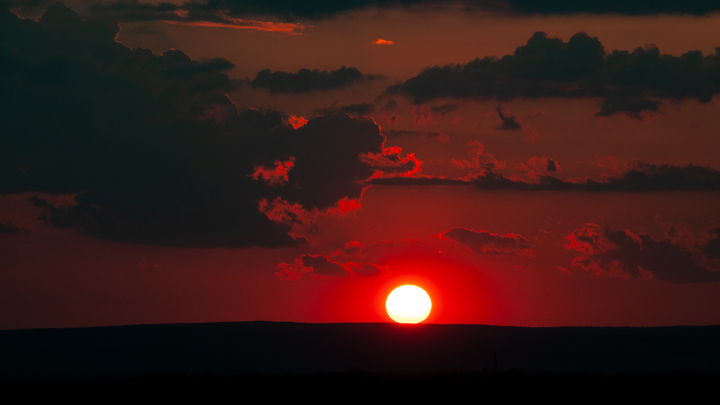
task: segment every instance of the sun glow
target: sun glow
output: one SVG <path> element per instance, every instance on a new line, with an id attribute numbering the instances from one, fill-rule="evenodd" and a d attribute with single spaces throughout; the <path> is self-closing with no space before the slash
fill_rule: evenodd
<path id="1" fill-rule="evenodd" d="M 422 288 L 412 285 L 403 285 L 393 290 L 388 296 L 386 303 L 387 314 L 396 322 L 401 323 L 418 323 L 423 321 L 429 316 L 432 306 L 431 300 L 428 294 Z"/>

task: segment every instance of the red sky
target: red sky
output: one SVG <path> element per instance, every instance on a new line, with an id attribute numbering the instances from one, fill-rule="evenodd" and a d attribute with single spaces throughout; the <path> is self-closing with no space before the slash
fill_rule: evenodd
<path id="1" fill-rule="evenodd" d="M 426 322 L 540 326 L 636 326 L 720 324 L 720 114 L 720 55 L 720 14 L 716 11 L 598 10 L 541 12 L 512 1 L 503 9 L 468 10 L 458 6 L 366 7 L 359 5 L 318 14 L 316 8 L 276 9 L 248 12 L 230 3 L 202 14 L 188 7 L 141 16 L 93 2 L 51 6 L 47 11 L 18 2 L 1 16 L 0 55 L 11 66 L 0 73 L 0 86 L 8 91 L 1 107 L 0 188 L 0 329 L 217 321 L 389 322 L 383 301 L 393 287 L 413 282 L 429 290 L 435 308 Z M 487 57 L 485 67 L 471 70 L 473 60 Z M 628 51 L 624 60 L 613 50 Z"/>

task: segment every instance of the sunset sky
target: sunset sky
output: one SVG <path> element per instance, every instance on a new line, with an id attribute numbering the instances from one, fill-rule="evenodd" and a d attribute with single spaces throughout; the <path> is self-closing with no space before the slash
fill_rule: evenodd
<path id="1" fill-rule="evenodd" d="M 720 324 L 720 2 L 699 0 L 551 1 L 513 0 L 420 1 L 201 0 L 160 2 L 97 0 L 14 0 L 0 3 L 0 329 L 223 321 L 392 322 L 383 306 L 389 291 L 402 284 L 422 285 L 434 301 L 428 322 L 534 326 L 639 326 Z"/>

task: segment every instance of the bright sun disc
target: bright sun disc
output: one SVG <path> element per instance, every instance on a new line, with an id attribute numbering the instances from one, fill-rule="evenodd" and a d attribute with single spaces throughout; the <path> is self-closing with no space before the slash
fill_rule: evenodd
<path id="1" fill-rule="evenodd" d="M 412 285 L 403 285 L 393 290 L 388 296 L 386 303 L 387 314 L 395 321 L 399 323 L 418 323 L 423 321 L 429 316 L 432 306 L 431 300 L 428 294 L 422 288 Z"/>

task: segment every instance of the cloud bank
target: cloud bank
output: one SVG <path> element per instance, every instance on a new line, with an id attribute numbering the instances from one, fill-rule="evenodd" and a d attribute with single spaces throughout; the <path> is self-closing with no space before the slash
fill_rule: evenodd
<path id="1" fill-rule="evenodd" d="M 487 169 L 478 174 L 462 178 L 448 178 L 422 175 L 397 178 L 376 178 L 368 180 L 367 184 L 390 185 L 468 185 L 483 190 L 571 191 L 606 192 L 688 191 L 720 191 L 720 171 L 711 168 L 693 165 L 681 166 L 666 164 L 657 165 L 639 161 L 631 164 L 627 170 L 616 177 L 611 177 L 598 181 L 590 179 L 582 180 L 564 180 L 549 174 L 539 174 L 528 180 L 514 177 L 510 178 Z M 548 159 L 546 166 L 547 171 L 557 171 L 557 163 Z"/>
<path id="2" fill-rule="evenodd" d="M 260 71 L 255 78 L 250 84 L 252 88 L 263 88 L 268 90 L 272 93 L 309 93 L 313 91 L 318 91 L 329 90 L 348 87 L 355 84 L 380 79 L 384 77 L 377 75 L 363 74 L 353 67 L 348 68 L 343 65 L 340 69 L 329 71 L 301 69 L 296 73 L 292 73 L 277 71 L 273 72 L 268 69 Z"/>
<path id="3" fill-rule="evenodd" d="M 705 56 L 701 51 L 691 51 L 679 56 L 663 54 L 655 47 L 638 48 L 632 51 L 618 50 L 607 53 L 599 40 L 584 33 L 574 34 L 567 43 L 557 38 L 550 38 L 543 32 L 536 32 L 524 46 L 518 47 L 511 56 L 479 58 L 465 64 L 428 67 L 415 77 L 387 88 L 388 94 L 402 94 L 412 98 L 415 105 L 441 98 L 508 100 L 514 98 L 561 97 L 600 97 L 604 99 L 598 116 L 608 116 L 621 112 L 638 119 L 642 111 L 656 111 L 663 99 L 681 100 L 694 99 L 707 104 L 720 90 L 720 48 L 713 54 Z M 503 119 L 504 130 L 514 128 L 513 123 Z"/>
<path id="4" fill-rule="evenodd" d="M 316 277 L 373 277 L 387 274 L 388 270 L 387 266 L 383 266 L 372 263 L 365 263 L 357 261 L 351 261 L 343 262 L 332 259 L 326 255 L 308 254 L 303 254 L 292 263 L 278 263 L 276 275 L 282 279 L 287 280 L 296 280 L 304 274 L 310 274 Z"/>
<path id="5" fill-rule="evenodd" d="M 670 240 L 657 240 L 646 234 L 634 234 L 629 231 L 616 231 L 593 224 L 588 224 L 566 236 L 567 243 L 564 248 L 582 253 L 582 255 L 573 259 L 572 264 L 596 275 L 606 275 L 622 277 L 641 278 L 648 277 L 673 283 L 695 283 L 720 282 L 720 271 L 708 265 L 707 260 L 716 252 L 718 243 L 718 228 L 709 232 L 716 237 L 703 244 L 691 249 L 684 248 Z"/>
<path id="6" fill-rule="evenodd" d="M 115 41 L 118 23 L 104 19 L 84 19 L 60 3 L 52 4 L 37 21 L 21 19 L 6 8 L 0 8 L 0 82 L 4 93 L 0 101 L 0 195 L 40 192 L 50 195 L 72 195 L 72 204 L 58 205 L 49 199 L 33 198 L 33 202 L 44 210 L 43 219 L 53 226 L 73 229 L 82 234 L 112 241 L 186 247 L 296 246 L 303 241 L 288 234 L 293 218 L 281 222 L 270 219 L 268 210 L 261 211 L 261 203 L 270 201 L 317 212 L 357 208 L 365 186 L 357 182 L 372 176 L 376 169 L 360 160 L 360 154 L 383 154 L 384 137 L 372 119 L 353 119 L 342 113 L 316 117 L 301 125 L 292 125 L 292 118 L 275 111 L 239 110 L 224 93 L 239 85 L 226 75 L 234 65 L 223 58 L 195 61 L 180 50 L 170 50 L 158 56 L 143 48 L 132 50 Z"/>
<path id="7" fill-rule="evenodd" d="M 519 235 L 511 233 L 506 235 L 497 234 L 482 230 L 474 230 L 461 227 L 455 227 L 439 234 L 437 238 L 447 240 L 452 240 L 463 246 L 467 247 L 476 254 L 532 256 L 534 253 L 527 239 Z"/>
<path id="8" fill-rule="evenodd" d="M 171 21 L 183 18 L 187 21 L 213 22 L 223 18 L 228 19 L 236 19 L 243 16 L 272 16 L 286 21 L 307 20 L 321 20 L 331 18 L 346 12 L 370 8 L 387 9 L 391 8 L 426 7 L 434 9 L 445 7 L 449 8 L 461 6 L 463 10 L 491 12 L 514 15 L 549 15 L 582 13 L 589 14 L 615 14 L 635 16 L 664 14 L 700 16 L 709 14 L 720 10 L 720 6 L 716 1 L 710 0 L 664 1 L 656 0 L 596 0 L 584 1 L 562 0 L 549 1 L 529 0 L 458 0 L 453 2 L 434 0 L 352 0 L 339 2 L 310 0 L 224 0 L 186 1 L 181 4 L 140 2 L 135 0 L 122 0 L 106 2 L 97 1 L 86 6 L 94 16 L 107 16 L 124 21 L 150 21 L 154 20 Z M 45 8 L 52 0 L 14 0 L 9 2 L 14 7 L 21 9 Z"/>

